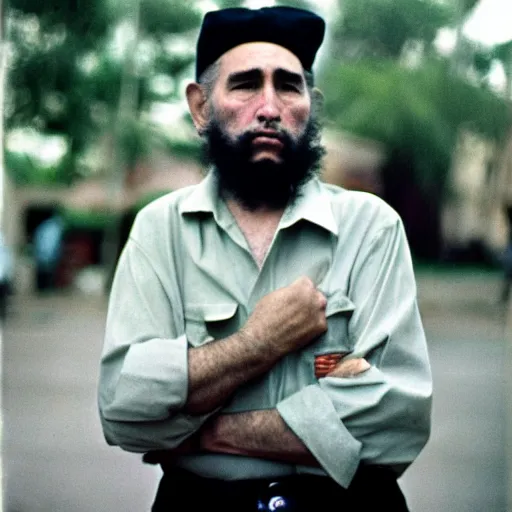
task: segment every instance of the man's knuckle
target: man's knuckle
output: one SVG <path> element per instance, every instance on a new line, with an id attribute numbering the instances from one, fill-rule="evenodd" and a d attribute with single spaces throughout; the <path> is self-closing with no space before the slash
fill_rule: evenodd
<path id="1" fill-rule="evenodd" d="M 300 282 L 301 286 L 307 289 L 311 289 L 313 287 L 313 283 L 311 279 L 307 276 L 303 276 L 300 278 Z"/>

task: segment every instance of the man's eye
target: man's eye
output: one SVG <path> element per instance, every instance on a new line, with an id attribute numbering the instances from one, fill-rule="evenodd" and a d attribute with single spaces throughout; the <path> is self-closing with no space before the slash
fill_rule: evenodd
<path id="1" fill-rule="evenodd" d="M 235 84 L 232 86 L 232 90 L 253 90 L 257 88 L 257 83 L 253 82 L 242 82 Z"/>
<path id="2" fill-rule="evenodd" d="M 281 88 L 283 91 L 290 92 L 294 92 L 299 93 L 301 92 L 300 88 L 296 84 L 290 83 L 283 83 L 282 85 L 281 83 Z"/>

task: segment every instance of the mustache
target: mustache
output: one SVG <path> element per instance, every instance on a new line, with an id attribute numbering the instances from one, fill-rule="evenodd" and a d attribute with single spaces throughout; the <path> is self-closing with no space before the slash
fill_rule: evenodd
<path id="1" fill-rule="evenodd" d="M 294 141 L 293 139 L 285 130 L 279 129 L 265 130 L 267 129 L 255 129 L 257 130 L 252 130 L 243 134 L 239 137 L 239 141 L 243 144 L 246 144 L 251 142 L 257 138 L 262 137 L 275 139 L 286 145 L 293 145 Z"/>

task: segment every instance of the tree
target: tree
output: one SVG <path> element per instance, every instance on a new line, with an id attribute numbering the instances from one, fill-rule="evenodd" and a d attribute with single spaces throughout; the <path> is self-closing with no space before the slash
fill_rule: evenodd
<path id="1" fill-rule="evenodd" d="M 62 2 L 52 1 L 43 3 L 27 0 L 11 0 L 7 6 L 5 16 L 11 56 L 8 66 L 5 126 L 7 132 L 19 127 L 30 127 L 41 132 L 50 134 L 61 133 L 69 134 L 71 152 L 77 153 L 83 150 L 87 137 L 93 123 L 86 104 L 83 100 L 83 80 L 76 62 L 105 36 L 110 18 L 99 0 L 86 3 L 84 16 L 77 16 L 78 3 L 72 0 Z"/>
<path id="2" fill-rule="evenodd" d="M 444 59 L 435 53 L 433 43 L 440 27 L 451 26 L 460 30 L 467 14 L 476 4 L 475 0 L 339 0 L 341 15 L 335 24 L 332 44 L 334 59 L 326 63 L 319 82 L 326 93 L 325 111 L 329 126 L 382 142 L 388 150 L 388 158 L 382 170 L 384 197 L 401 214 L 408 232 L 412 248 L 416 255 L 431 258 L 439 255 L 440 241 L 439 232 L 441 204 L 449 193 L 448 178 L 452 156 L 460 129 L 469 129 L 499 144 L 503 139 L 511 123 L 510 106 L 479 84 L 470 83 L 466 72 L 473 59 L 474 50 L 460 37 L 452 59 Z M 420 52 L 413 68 L 407 68 L 402 58 L 411 42 L 419 42 Z"/>
<path id="3" fill-rule="evenodd" d="M 6 133 L 18 128 L 30 128 L 45 135 L 62 134 L 68 142 L 67 171 L 66 181 L 70 182 L 81 176 L 77 163 L 82 155 L 104 134 L 112 130 L 113 122 L 118 116 L 120 103 L 132 110 L 132 119 L 144 124 L 140 113 L 147 112 L 155 101 L 177 101 L 180 94 L 177 84 L 193 61 L 193 50 L 178 52 L 172 50 L 172 44 L 195 29 L 201 19 L 195 5 L 183 0 L 134 0 L 130 2 L 61 0 L 42 2 L 38 0 L 11 0 L 6 8 L 6 17 L 11 50 L 6 107 Z M 142 138 L 135 147 L 141 149 L 148 148 L 156 130 L 145 123 L 147 130 L 138 129 L 136 122 L 124 123 L 124 136 L 132 128 L 132 137 L 120 137 L 121 142 L 139 134 Z M 114 52 L 114 44 L 123 28 L 132 51 Z M 127 166 L 134 160 L 133 151 L 124 151 Z M 127 103 L 128 95 L 134 100 Z"/>
<path id="4" fill-rule="evenodd" d="M 392 62 L 360 62 L 331 66 L 321 74 L 321 86 L 325 91 L 325 110 L 330 124 L 347 131 L 380 141 L 390 148 L 400 148 L 409 154 L 414 162 L 415 178 L 427 192 L 443 192 L 452 151 L 459 127 L 470 126 L 484 137 L 498 141 L 502 138 L 511 119 L 510 112 L 503 100 L 458 78 L 449 75 L 447 63 L 431 62 L 418 69 L 412 70 L 397 66 Z"/>
<path id="5" fill-rule="evenodd" d="M 383 171 L 384 197 L 403 217 L 413 250 L 418 256 L 437 257 L 439 248 L 438 225 L 431 224 L 432 234 L 429 241 L 427 226 L 417 226 L 419 218 L 428 210 L 429 214 L 422 221 L 431 223 L 439 215 L 442 203 L 449 192 L 448 179 L 452 155 L 460 129 L 465 127 L 500 145 L 511 123 L 510 109 L 506 102 L 486 90 L 468 83 L 450 72 L 449 63 L 432 61 L 418 69 L 409 69 L 398 66 L 392 61 L 362 62 L 330 65 L 320 76 L 320 86 L 325 92 L 325 110 L 329 126 L 382 142 L 388 150 L 388 159 Z M 412 197 L 417 204 L 411 206 Z"/>
<path id="6" fill-rule="evenodd" d="M 333 50 L 336 58 L 360 58 L 377 57 L 398 59 L 408 41 L 420 41 L 428 46 L 433 42 L 440 27 L 448 25 L 455 20 L 455 11 L 451 3 L 444 4 L 431 0 L 339 0 L 341 16 L 338 22 L 335 26 L 333 38 Z"/>

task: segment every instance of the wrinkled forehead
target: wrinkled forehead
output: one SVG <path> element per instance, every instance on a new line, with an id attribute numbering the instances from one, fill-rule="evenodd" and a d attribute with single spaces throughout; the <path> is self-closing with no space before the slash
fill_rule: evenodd
<path id="1" fill-rule="evenodd" d="M 221 56 L 220 61 L 220 77 L 225 78 L 231 74 L 245 71 L 251 69 L 256 69 L 260 70 L 264 73 L 271 73 L 275 70 L 282 69 L 304 76 L 303 66 L 297 56 L 287 49 L 281 46 L 272 43 L 260 42 L 252 42 L 240 45 L 233 48 Z"/>

